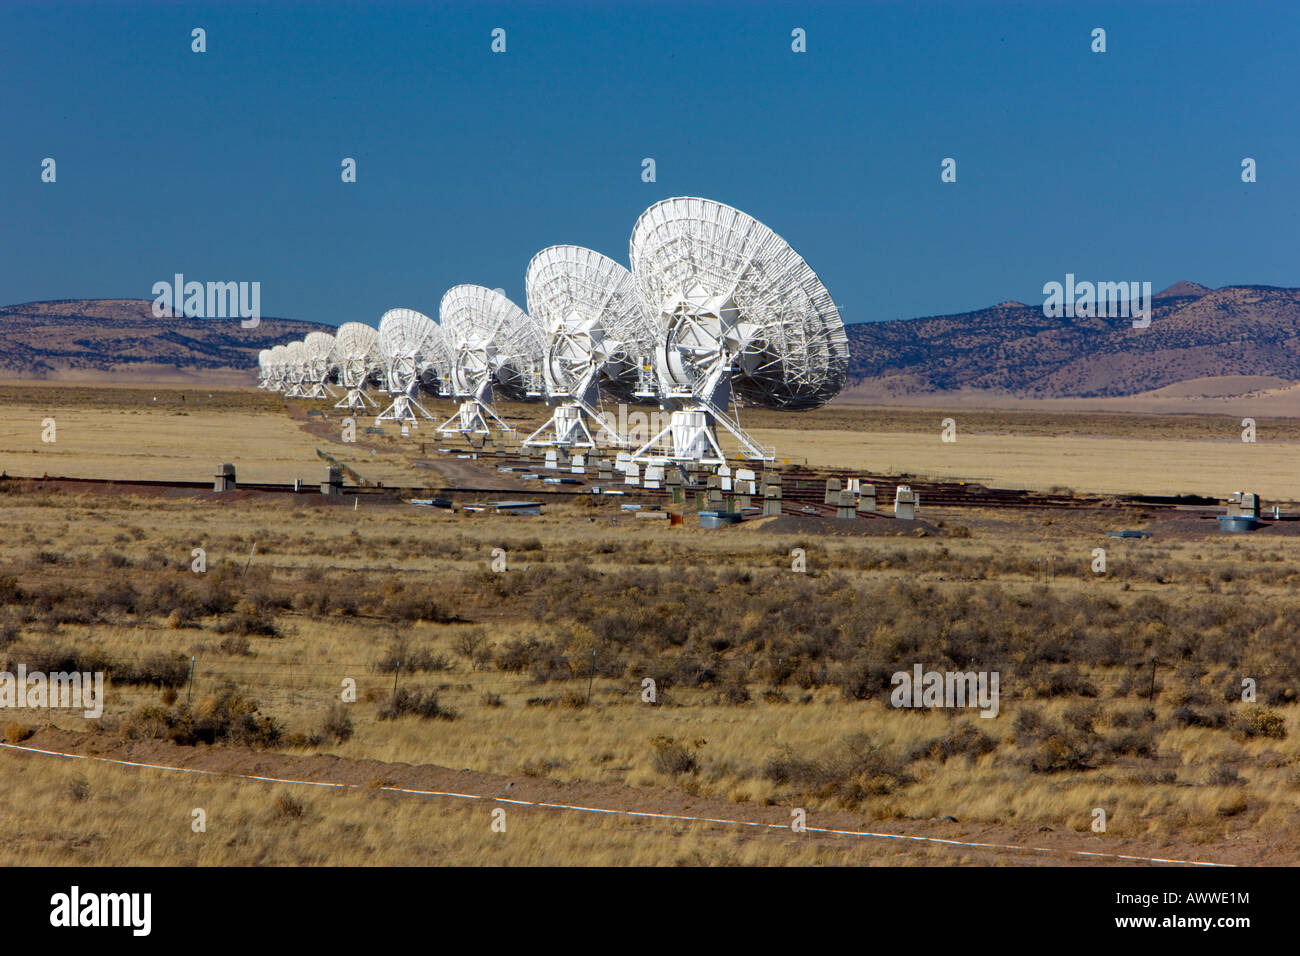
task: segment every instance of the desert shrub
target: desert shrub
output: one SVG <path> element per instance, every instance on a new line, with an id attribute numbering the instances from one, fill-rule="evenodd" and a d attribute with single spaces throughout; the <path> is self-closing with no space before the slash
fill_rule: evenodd
<path id="1" fill-rule="evenodd" d="M 10 722 L 5 725 L 4 732 L 6 741 L 13 744 L 19 743 L 29 738 L 34 735 L 35 731 L 34 729 L 24 724 L 16 722 Z"/>
<path id="2" fill-rule="evenodd" d="M 567 656 L 561 653 L 552 642 L 542 642 L 536 647 L 528 668 L 532 680 L 539 683 L 556 680 L 566 680 L 578 675 L 578 671 Z"/>
<path id="3" fill-rule="evenodd" d="M 247 637 L 239 634 L 233 634 L 224 638 L 219 644 L 219 649 L 224 653 L 233 656 L 249 656 L 251 651 L 251 643 Z"/>
<path id="4" fill-rule="evenodd" d="M 282 791 L 275 797 L 274 806 L 276 817 L 282 820 L 300 819 L 305 814 L 306 808 L 304 803 L 287 791 Z"/>
<path id="5" fill-rule="evenodd" d="M 455 620 L 455 616 L 442 607 L 435 599 L 432 593 L 414 593 L 403 588 L 392 593 L 386 594 L 378 610 L 380 615 L 394 621 L 407 622 L 421 621 L 444 623 Z"/>
<path id="6" fill-rule="evenodd" d="M 5 605 L 21 603 L 25 597 L 24 590 L 20 587 L 16 577 L 9 575 L 0 575 L 0 603 Z"/>
<path id="7" fill-rule="evenodd" d="M 1063 722 L 1069 727 L 1081 733 L 1090 734 L 1094 732 L 1094 723 L 1100 718 L 1100 710 L 1094 703 L 1067 706 L 1062 715 Z"/>
<path id="8" fill-rule="evenodd" d="M 348 707 L 341 702 L 335 702 L 326 713 L 322 727 L 322 734 L 339 742 L 346 742 L 354 735 L 355 729 Z"/>
<path id="9" fill-rule="evenodd" d="M 1086 735 L 1057 728 L 1028 749 L 1024 761 L 1030 770 L 1037 773 L 1051 774 L 1069 771 L 1083 771 L 1092 769 L 1096 766 L 1097 754 L 1095 745 Z"/>
<path id="10" fill-rule="evenodd" d="M 1183 727 L 1202 727 L 1214 729 L 1224 728 L 1229 722 L 1229 712 L 1222 706 L 1198 708 L 1184 705 L 1173 710 L 1170 716 L 1170 720 L 1173 725 Z"/>
<path id="11" fill-rule="evenodd" d="M 117 683 L 143 686 L 180 687 L 187 681 L 191 666 L 190 660 L 182 655 L 160 654 L 152 655 L 138 662 L 115 662 L 107 666 L 108 675 Z M 82 670 L 95 670 L 87 666 Z"/>
<path id="12" fill-rule="evenodd" d="M 914 779 L 906 770 L 907 757 L 894 750 L 875 744 L 867 734 L 860 733 L 848 736 L 829 752 L 816 759 L 798 757 L 788 750 L 766 761 L 763 768 L 763 776 L 776 783 L 792 785 L 817 798 L 837 798 L 847 803 L 856 803 L 869 797 L 889 794 L 898 788 L 911 783 Z"/>
<path id="13" fill-rule="evenodd" d="M 742 678 L 729 678 L 723 685 L 717 697 L 719 703 L 736 706 L 750 702 L 752 698 L 747 685 Z"/>
<path id="14" fill-rule="evenodd" d="M 1084 676 L 1077 665 L 1072 664 L 1055 667 L 1035 666 L 1031 671 L 1028 684 L 1036 697 L 1077 696 L 1093 698 L 1098 697 L 1098 691 L 1094 684 Z"/>
<path id="15" fill-rule="evenodd" d="M 538 654 L 541 646 L 539 642 L 532 638 L 524 640 L 514 639 L 508 641 L 496 651 L 495 662 L 498 669 L 507 672 L 521 672 L 530 666 Z"/>
<path id="16" fill-rule="evenodd" d="M 377 715 L 379 720 L 390 720 L 409 715 L 418 716 L 425 719 L 455 720 L 458 715 L 455 711 L 441 706 L 437 694 L 433 692 L 422 692 L 399 689 L 393 697 L 381 707 Z"/>
<path id="17" fill-rule="evenodd" d="M 649 739 L 652 752 L 652 766 L 658 772 L 666 775 L 675 776 L 695 773 L 698 769 L 697 753 L 704 741 L 687 742 L 678 740 L 672 737 L 660 735 Z"/>
<path id="18" fill-rule="evenodd" d="M 215 694 L 206 696 L 193 705 L 181 704 L 170 706 L 147 705 L 132 712 L 124 721 L 123 730 L 126 737 L 134 739 L 167 739 L 179 745 L 192 746 L 198 743 L 214 744 L 221 743 L 258 747 L 271 747 L 280 742 L 283 732 L 277 720 L 260 714 L 258 703 L 228 687 Z"/>
<path id="19" fill-rule="evenodd" d="M 468 661 L 476 661 L 478 654 L 486 642 L 487 636 L 484 628 L 476 628 L 459 633 L 452 641 L 453 650 Z"/>
<path id="20" fill-rule="evenodd" d="M 91 790 L 89 780 L 84 776 L 80 776 L 68 782 L 68 795 L 75 802 L 82 802 L 89 798 Z"/>
<path id="21" fill-rule="evenodd" d="M 255 636 L 278 637 L 282 636 L 271 611 L 254 602 L 242 600 L 235 605 L 234 611 L 211 627 L 217 633 L 244 636 Z"/>
<path id="22" fill-rule="evenodd" d="M 1232 721 L 1232 727 L 1249 738 L 1261 737 L 1275 739 L 1285 739 L 1287 735 L 1286 721 L 1282 714 L 1260 707 L 1252 707 L 1244 712 L 1238 713 Z"/>
<path id="23" fill-rule="evenodd" d="M 1139 729 L 1123 729 L 1106 737 L 1104 743 L 1106 750 L 1113 755 L 1123 755 L 1147 758 L 1154 756 L 1156 752 L 1156 730 L 1150 723 Z"/>
<path id="24" fill-rule="evenodd" d="M 403 639 L 399 638 L 391 644 L 389 650 L 373 665 L 376 672 L 383 674 L 397 671 L 406 672 L 438 672 L 452 669 L 453 663 L 444 655 L 434 652 L 431 647 L 414 648 Z"/>
<path id="25" fill-rule="evenodd" d="M 1213 768 L 1208 777 L 1208 784 L 1212 786 L 1236 786 L 1244 783 L 1235 768 L 1225 763 L 1220 763 Z"/>
<path id="26" fill-rule="evenodd" d="M 963 722 L 949 728 L 946 733 L 914 747 L 909 754 L 909 760 L 928 758 L 943 762 L 958 756 L 964 756 L 970 761 L 995 750 L 998 744 L 994 738 L 980 731 L 969 722 Z"/>

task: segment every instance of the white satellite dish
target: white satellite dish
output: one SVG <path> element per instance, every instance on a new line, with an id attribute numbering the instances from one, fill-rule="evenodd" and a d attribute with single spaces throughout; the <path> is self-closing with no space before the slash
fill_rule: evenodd
<path id="1" fill-rule="evenodd" d="M 270 365 L 271 349 L 261 349 L 258 354 L 258 389 L 271 389 L 271 370 Z"/>
<path id="2" fill-rule="evenodd" d="M 458 412 L 438 429 L 440 434 L 490 434 L 489 418 L 506 431 L 514 431 L 491 407 L 497 391 L 514 400 L 526 397 L 542 354 L 542 344 L 535 325 L 524 311 L 500 292 L 475 285 L 457 285 L 444 294 L 440 307 L 440 320 L 450 354 L 449 368 L 451 391 L 461 402 Z"/>
<path id="3" fill-rule="evenodd" d="M 626 402 L 636 395 L 654 395 L 650 373 L 655 331 L 642 309 L 631 273 L 617 262 L 592 250 L 572 245 L 556 245 L 540 251 L 530 262 L 525 276 L 529 312 L 544 346 L 541 367 L 548 403 L 558 405 L 551 419 L 522 443 L 529 447 L 592 448 L 596 443 L 589 422 L 614 446 L 624 447 L 628 441 L 609 426 L 596 409 L 600 386 Z"/>
<path id="4" fill-rule="evenodd" d="M 334 356 L 336 343 L 335 336 L 324 332 L 316 331 L 308 334 L 303 341 L 304 354 L 306 361 L 306 372 L 304 382 L 305 397 L 314 398 L 330 398 L 335 397 L 328 386 L 328 378 L 337 366 Z"/>
<path id="5" fill-rule="evenodd" d="M 383 366 L 378 351 L 378 332 L 374 327 L 360 322 L 349 322 L 340 325 L 335 336 L 335 356 L 338 363 L 340 384 L 346 391 L 344 396 L 334 407 L 352 410 L 365 410 L 368 406 L 378 408 L 378 403 L 365 392 L 365 387 Z"/>
<path id="6" fill-rule="evenodd" d="M 387 311 L 378 323 L 377 346 L 383 365 L 385 386 L 393 402 L 375 418 L 376 425 L 388 421 L 418 425 L 417 411 L 427 419 L 433 420 L 433 415 L 417 401 L 421 376 L 435 361 L 439 352 L 446 352 L 441 330 L 431 318 L 412 309 L 398 308 Z"/>
<path id="7" fill-rule="evenodd" d="M 285 387 L 284 377 L 285 373 L 284 362 L 285 346 L 278 345 L 271 348 L 267 359 L 267 386 L 269 390 L 280 392 L 284 391 Z"/>
<path id="8" fill-rule="evenodd" d="M 287 387 L 285 394 L 289 397 L 299 398 L 306 397 L 307 391 L 305 386 L 308 372 L 308 361 L 305 347 L 303 341 L 295 341 L 285 345 L 285 380 Z"/>
<path id="9" fill-rule="evenodd" d="M 643 307 L 657 326 L 654 360 L 662 407 L 671 411 L 670 424 L 633 454 L 634 460 L 726 464 L 714 427 L 718 421 L 740 442 L 743 457 L 771 461 L 774 451 L 760 446 L 727 411 L 731 400 L 776 409 L 802 410 L 823 406 L 842 388 L 848 371 L 848 341 L 838 310 L 820 279 L 797 253 L 770 229 L 739 210 L 707 199 L 679 197 L 652 204 L 636 221 L 630 243 L 631 268 Z"/>

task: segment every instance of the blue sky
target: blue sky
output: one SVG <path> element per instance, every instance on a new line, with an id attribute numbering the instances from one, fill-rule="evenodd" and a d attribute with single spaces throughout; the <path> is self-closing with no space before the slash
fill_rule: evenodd
<path id="1" fill-rule="evenodd" d="M 1282 3 L 971 3 L 491 3 L 437 4 L 224 3 L 78 4 L 4 2 L 0 16 L 0 303 L 83 297 L 149 298 L 152 285 L 181 271 L 187 279 L 261 281 L 263 314 L 331 322 L 371 321 L 399 304 L 435 315 L 444 290 L 462 281 L 503 288 L 522 305 L 524 269 L 533 252 L 556 242 L 588 245 L 626 263 L 631 226 L 643 208 L 668 195 L 704 195 L 747 210 L 789 240 L 824 279 L 847 322 L 966 311 L 1009 298 L 1041 303 L 1043 284 L 1071 272 L 1087 280 L 1300 285 L 1300 5 Z M 1107 53 L 1090 52 L 1092 28 L 1107 29 Z M 357 159 L 357 183 L 340 182 L 342 158 Z M 191 28 L 207 30 L 207 53 L 191 53 Z M 944 157 L 957 159 L 957 183 L 939 181 Z M 57 183 L 41 183 L 41 160 L 56 158 Z M 1243 184 L 1240 162 L 1257 159 L 1258 183 Z M 490 52 L 493 28 L 506 29 L 506 53 Z M 806 30 L 807 53 L 791 52 L 793 28 Z M 642 158 L 655 158 L 657 182 L 642 182 Z"/>

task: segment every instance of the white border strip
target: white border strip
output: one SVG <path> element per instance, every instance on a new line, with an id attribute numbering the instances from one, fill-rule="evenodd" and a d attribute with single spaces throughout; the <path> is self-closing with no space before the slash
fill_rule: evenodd
<path id="1" fill-rule="evenodd" d="M 1147 857 L 1133 855 L 992 843 L 970 842 L 944 838 L 806 826 L 806 832 L 938 844 L 959 847 L 1081 856 L 1147 863 L 1211 867 L 1234 867 L 1234 864 Z M 568 811 L 691 822 L 721 824 L 789 831 L 789 825 L 740 820 L 601 808 L 458 793 L 382 786 L 379 791 L 467 800 L 477 800 Z M 292 779 L 143 763 L 89 755 L 70 753 L 0 742 L 0 747 L 15 751 L 76 759 L 87 759 L 120 766 L 276 783 L 340 789 L 368 789 L 364 785 Z"/>

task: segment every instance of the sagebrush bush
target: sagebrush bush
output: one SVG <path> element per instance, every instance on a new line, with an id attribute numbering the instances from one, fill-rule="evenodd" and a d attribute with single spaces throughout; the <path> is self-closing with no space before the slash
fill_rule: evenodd
<path id="1" fill-rule="evenodd" d="M 379 720 L 391 720 L 403 716 L 412 715 L 427 719 L 455 720 L 459 715 L 453 710 L 442 706 L 436 693 L 430 692 L 409 691 L 403 688 L 398 690 L 379 710 L 377 716 Z"/>

